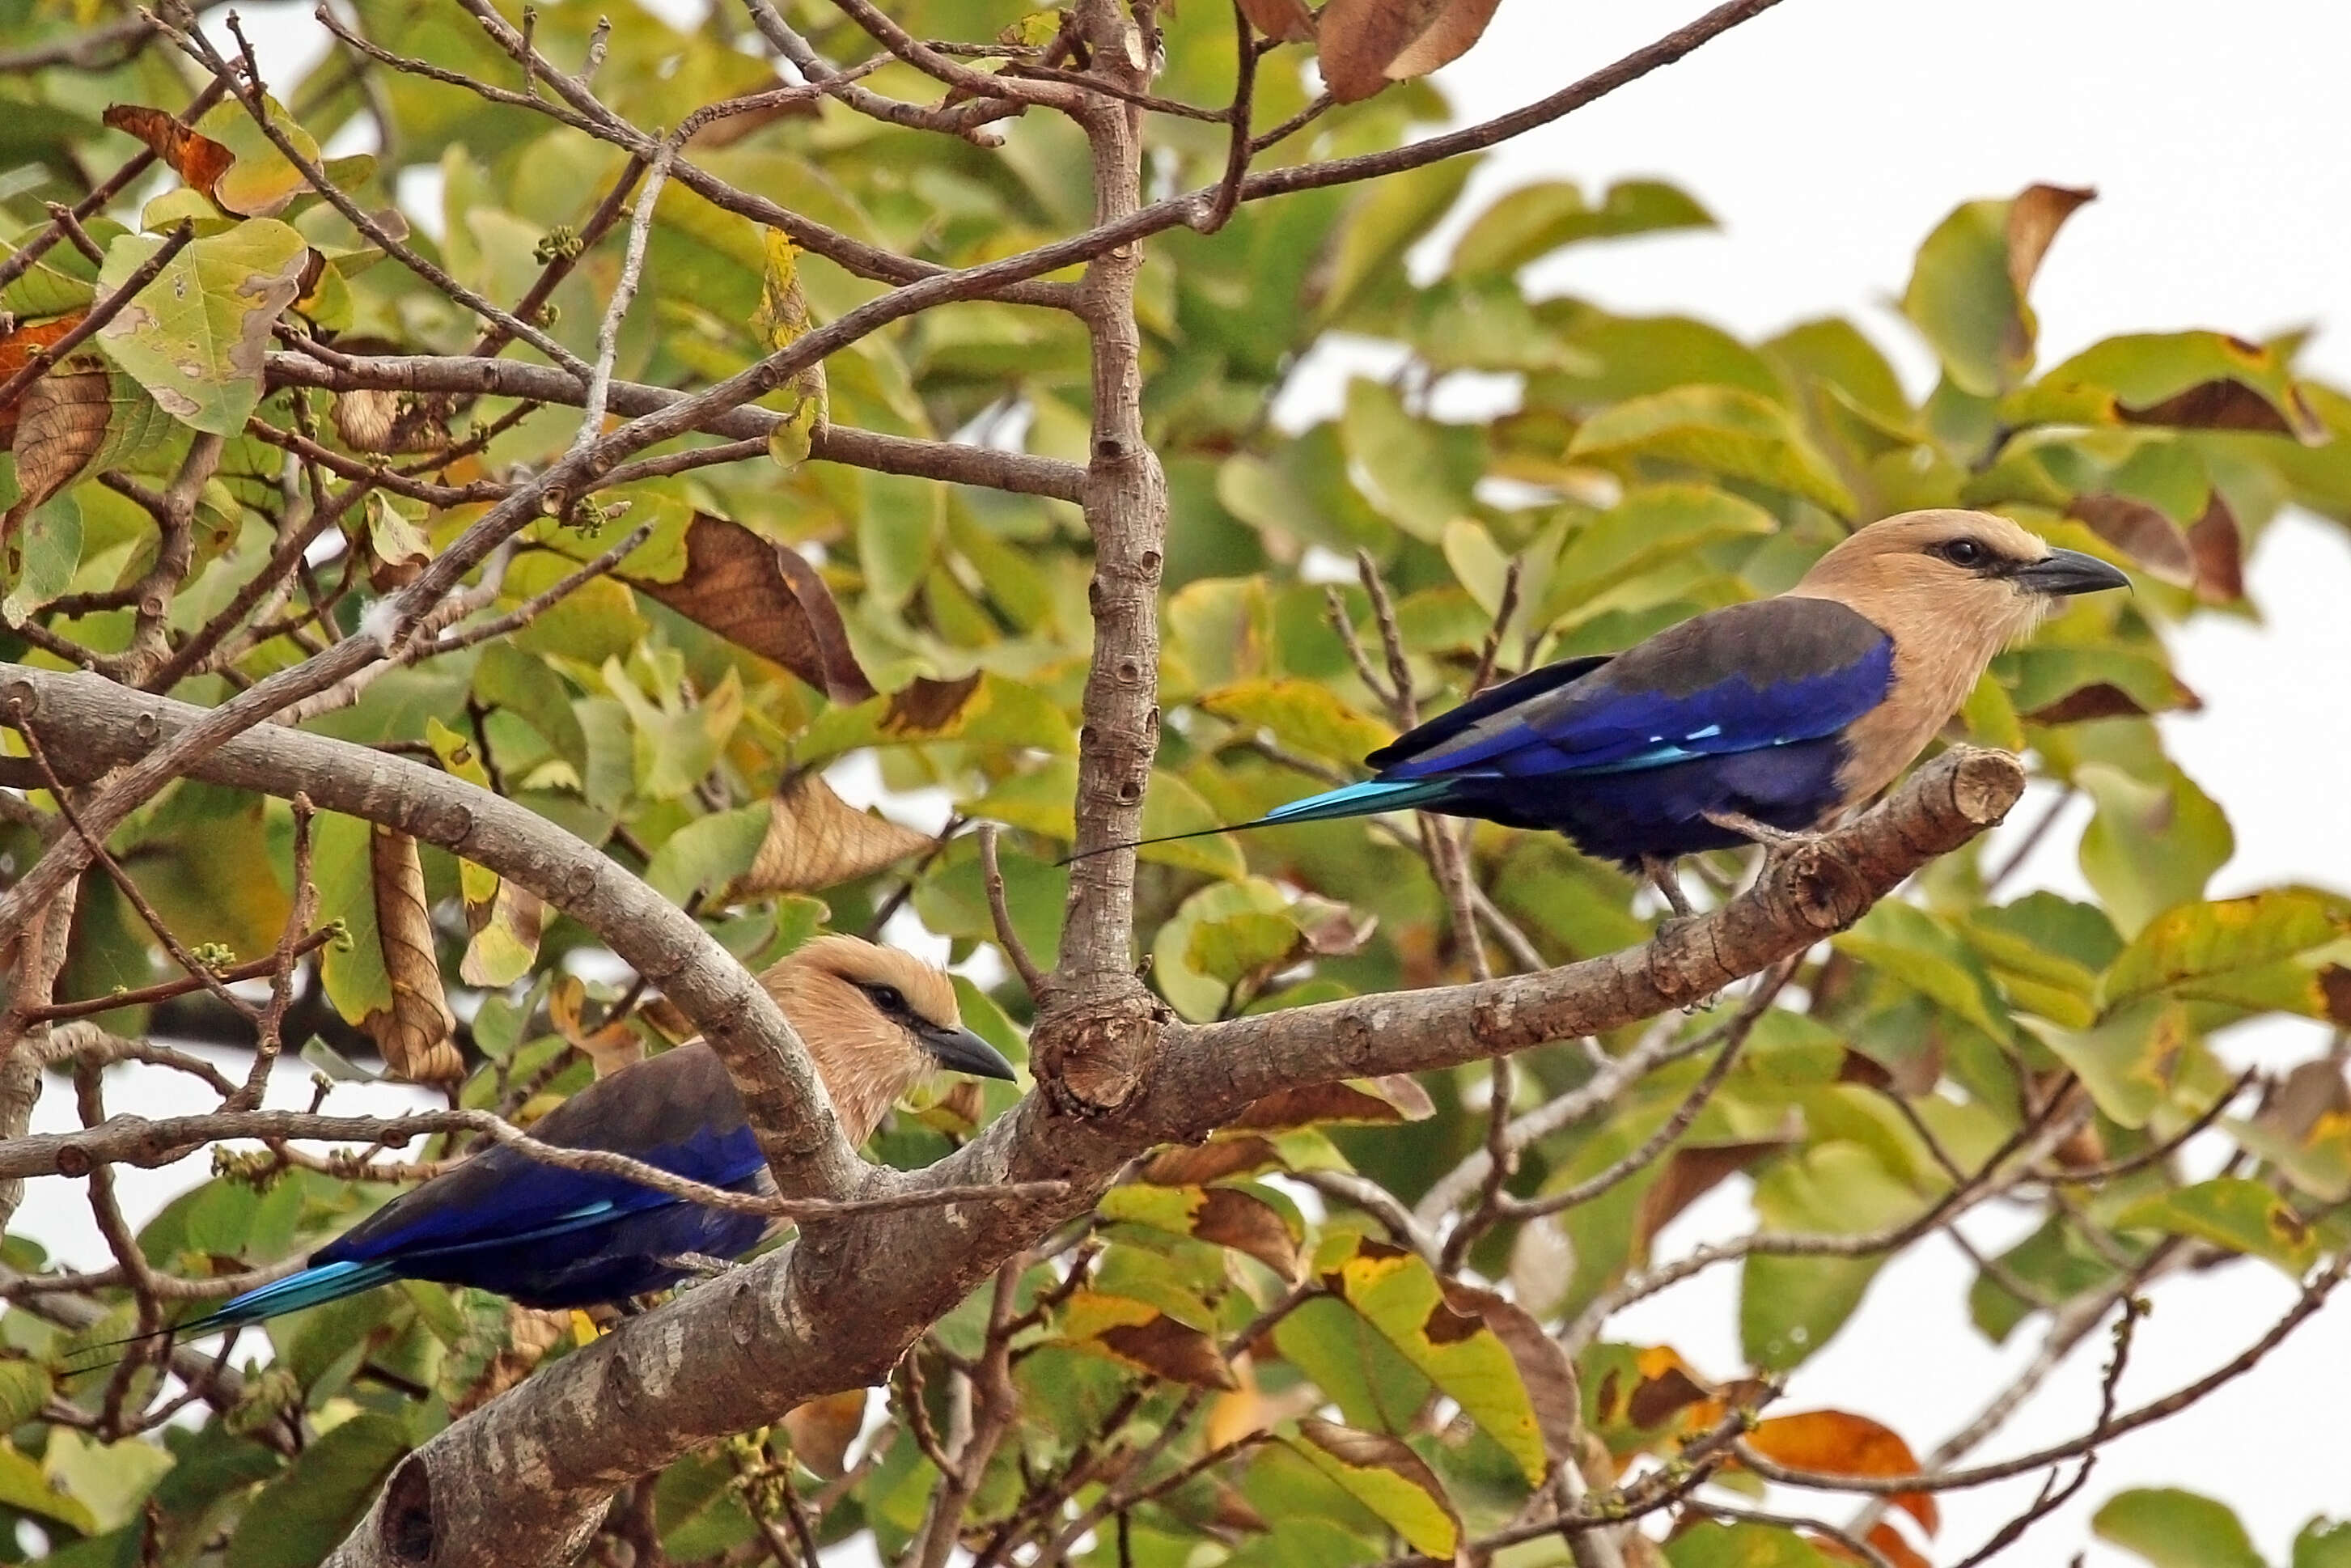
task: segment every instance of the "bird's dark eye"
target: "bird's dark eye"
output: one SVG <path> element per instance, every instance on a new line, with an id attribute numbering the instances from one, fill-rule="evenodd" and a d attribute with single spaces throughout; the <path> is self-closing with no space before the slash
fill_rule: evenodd
<path id="1" fill-rule="evenodd" d="M 879 1009 L 885 1012 L 903 1012 L 906 1010 L 906 1001 L 902 992 L 895 987 L 885 985 L 868 987 L 868 995 Z"/>
<path id="2" fill-rule="evenodd" d="M 1937 552 L 1954 565 L 1966 569 L 1974 569 L 1982 565 L 1987 560 L 1987 552 L 1982 545 L 1972 539 L 1960 538 L 1949 541 L 1938 547 Z"/>

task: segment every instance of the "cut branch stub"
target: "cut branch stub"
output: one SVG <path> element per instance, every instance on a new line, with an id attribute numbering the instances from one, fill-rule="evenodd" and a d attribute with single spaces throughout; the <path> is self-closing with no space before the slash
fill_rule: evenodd
<path id="1" fill-rule="evenodd" d="M 685 534 L 686 563 L 684 574 L 671 582 L 623 578 L 641 591 L 718 635 L 785 667 L 840 704 L 859 703 L 873 696 L 876 691 L 850 648 L 841 613 L 820 574 L 795 551 L 732 521 L 697 512 Z"/>

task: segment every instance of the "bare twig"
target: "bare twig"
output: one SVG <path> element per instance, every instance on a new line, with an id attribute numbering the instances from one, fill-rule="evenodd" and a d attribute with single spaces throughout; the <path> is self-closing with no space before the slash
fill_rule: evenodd
<path id="1" fill-rule="evenodd" d="M 982 822 L 977 830 L 987 896 L 999 946 L 1012 964 L 1033 1001 L 1043 998 L 1049 978 L 1029 954 L 1013 921 L 1008 904 L 1006 884 L 999 862 L 997 824 Z"/>

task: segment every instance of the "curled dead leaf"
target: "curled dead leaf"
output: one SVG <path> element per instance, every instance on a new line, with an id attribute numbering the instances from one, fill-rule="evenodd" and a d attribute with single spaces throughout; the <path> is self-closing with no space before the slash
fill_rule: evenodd
<path id="1" fill-rule="evenodd" d="M 857 879 L 901 859 L 935 847 L 935 839 L 872 813 L 859 811 L 843 801 L 820 775 L 811 772 L 787 779 L 770 800 L 770 822 L 751 866 L 731 891 L 735 898 L 822 889 Z"/>
<path id="2" fill-rule="evenodd" d="M 549 995 L 549 1015 L 559 1034 L 590 1058 L 599 1079 L 644 1058 L 643 1039 L 623 1020 L 612 1020 L 591 1030 L 585 1023 L 582 1010 L 585 998 L 585 988 L 576 977 L 564 976 Z"/>
<path id="3" fill-rule="evenodd" d="M 2112 683 L 2092 682 L 2079 687 L 2053 702 L 2021 716 L 2029 722 L 2051 726 L 2085 722 L 2102 718 L 2145 716 L 2149 712 L 2137 697 Z M 2174 710 L 2195 712 L 2203 706 L 2200 696 L 2173 676 Z"/>
<path id="4" fill-rule="evenodd" d="M 416 1082 L 445 1082 L 462 1076 L 463 1062 L 451 1037 L 455 1020 L 448 1009 L 439 970 L 428 901 L 415 839 L 406 834 L 377 828 L 371 834 L 371 866 L 381 955 L 392 998 L 391 1009 L 370 1012 L 362 1021 L 394 1076 Z"/>
<path id="5" fill-rule="evenodd" d="M 1788 1146 L 1801 1136 L 1801 1129 L 1792 1125 L 1780 1137 L 1727 1144 L 1677 1147 L 1665 1161 L 1656 1180 L 1643 1194 L 1635 1219 L 1636 1248 L 1643 1249 L 1678 1214 L 1729 1176 L 1740 1173 L 1763 1157 Z"/>
<path id="6" fill-rule="evenodd" d="M 231 169 L 236 160 L 229 148 L 183 124 L 168 111 L 145 106 L 119 104 L 110 105 L 100 117 L 104 125 L 125 132 L 145 144 L 191 188 L 211 197 L 220 178 Z"/>
<path id="7" fill-rule="evenodd" d="M 687 565 L 681 578 L 668 583 L 631 577 L 623 579 L 665 605 L 725 639 L 782 665 L 840 704 L 862 702 L 876 694 L 850 646 L 840 612 L 820 574 L 794 550 L 765 538 L 739 524 L 698 512 L 685 535 Z"/>
<path id="8" fill-rule="evenodd" d="M 2137 407 L 2117 406 L 2118 416 L 2126 423 L 2179 428 L 2244 431 L 2292 436 L 2305 444 L 2319 444 L 2328 438 L 2326 429 L 2297 387 L 2289 388 L 2283 395 L 2284 412 L 2253 388 L 2233 379 L 2222 378 L 2198 383 L 2157 402 Z"/>
<path id="9" fill-rule="evenodd" d="M 1256 1136 L 1221 1137 L 1196 1147 L 1172 1147 L 1154 1155 L 1142 1171 L 1140 1179 L 1152 1185 L 1175 1187 L 1201 1185 L 1282 1165 L 1280 1155 L 1270 1141 Z"/>
<path id="10" fill-rule="evenodd" d="M 1191 1232 L 1196 1239 L 1237 1250 L 1261 1261 L 1284 1279 L 1296 1281 L 1302 1267 L 1296 1239 L 1284 1218 L 1269 1204 L 1247 1192 L 1229 1187 L 1207 1187 L 1191 1222 Z"/>
<path id="11" fill-rule="evenodd" d="M 35 354 L 47 350 L 78 325 L 86 312 L 77 312 L 22 326 L 0 334 L 0 382 L 10 379 L 23 370 Z M 0 447 L 5 447 L 15 433 L 21 411 L 22 394 L 0 407 Z"/>
<path id="12" fill-rule="evenodd" d="M 20 495 L 0 521 L 0 540 L 12 539 L 26 515 L 72 482 L 104 446 L 112 413 L 109 377 L 103 369 L 77 357 L 33 382 L 14 403 L 16 424 L 13 440 Z M 17 581 L 21 570 L 11 561 L 8 577 Z"/>

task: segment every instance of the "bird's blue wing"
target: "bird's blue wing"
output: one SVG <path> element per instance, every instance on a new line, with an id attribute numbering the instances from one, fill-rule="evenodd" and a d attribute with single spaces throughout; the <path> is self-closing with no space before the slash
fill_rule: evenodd
<path id="1" fill-rule="evenodd" d="M 1783 598 L 1729 607 L 1677 625 L 1612 660 L 1537 684 L 1535 678 L 1570 666 L 1536 672 L 1478 699 L 1481 711 L 1457 724 L 1458 709 L 1374 755 L 1382 781 L 1613 773 L 1658 767 L 1705 756 L 1764 749 L 1831 736 L 1882 703 L 1892 683 L 1893 647 L 1887 634 L 1858 612 L 1830 600 Z"/>

